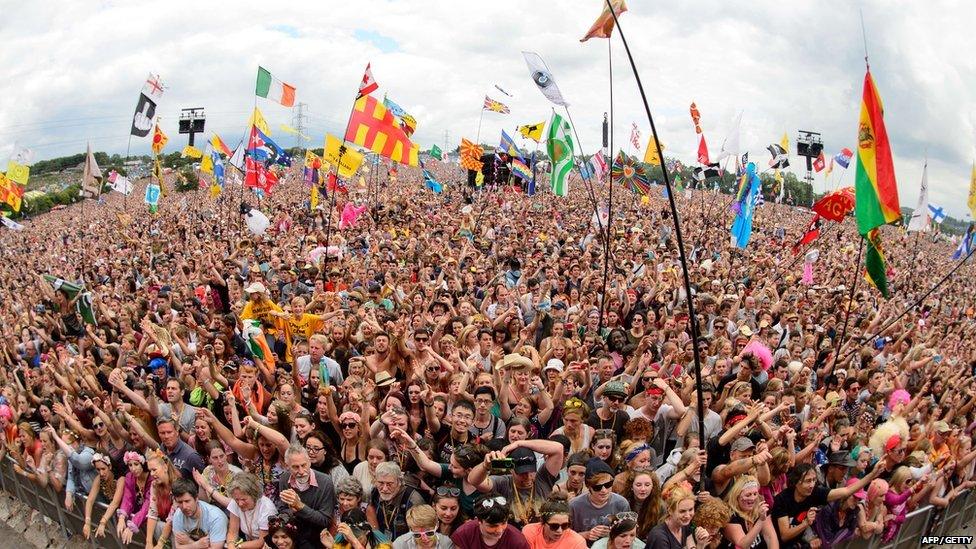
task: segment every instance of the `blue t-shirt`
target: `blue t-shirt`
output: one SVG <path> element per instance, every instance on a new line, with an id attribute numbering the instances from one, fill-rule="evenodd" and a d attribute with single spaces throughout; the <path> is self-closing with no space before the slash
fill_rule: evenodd
<path id="1" fill-rule="evenodd" d="M 226 539 L 228 527 L 228 518 L 221 509 L 203 501 L 198 501 L 198 518 L 187 518 L 182 511 L 178 509 L 173 513 L 173 533 L 184 533 L 190 536 L 192 540 L 197 541 L 207 536 L 211 543 L 223 543 Z"/>

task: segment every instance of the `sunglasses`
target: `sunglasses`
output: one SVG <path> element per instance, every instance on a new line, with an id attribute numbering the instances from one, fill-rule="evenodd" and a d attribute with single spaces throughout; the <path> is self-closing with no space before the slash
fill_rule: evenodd
<path id="1" fill-rule="evenodd" d="M 93 428 L 100 428 L 105 426 L 105 424 L 101 422 L 97 422 L 92 424 Z"/>
<path id="2" fill-rule="evenodd" d="M 551 529 L 557 531 L 567 530 L 571 527 L 569 522 L 559 523 L 551 522 L 547 522 L 546 525 Z"/>
<path id="3" fill-rule="evenodd" d="M 437 532 L 435 528 L 431 530 L 421 531 L 417 532 L 417 531 L 412 532 L 413 537 L 416 539 L 420 539 L 429 538 L 435 536 Z"/>
<path id="4" fill-rule="evenodd" d="M 596 491 L 600 491 L 611 488 L 613 484 L 613 481 L 608 481 L 608 482 L 600 484 L 594 484 L 591 489 L 591 490 Z"/>
<path id="5" fill-rule="evenodd" d="M 341 424 L 342 429 L 353 429 L 357 427 L 357 423 L 345 423 Z"/>
<path id="6" fill-rule="evenodd" d="M 425 338 L 414 338 L 415 342 L 425 342 L 429 341 L 429 338 L 423 337 Z"/>
<path id="7" fill-rule="evenodd" d="M 606 395 L 605 397 L 608 401 L 613 402 L 621 402 L 625 399 L 624 398 L 618 395 Z"/>
<path id="8" fill-rule="evenodd" d="M 441 486 L 436 489 L 436 495 L 443 497 L 457 497 L 460 495 L 460 491 L 458 488 L 446 486 Z"/>

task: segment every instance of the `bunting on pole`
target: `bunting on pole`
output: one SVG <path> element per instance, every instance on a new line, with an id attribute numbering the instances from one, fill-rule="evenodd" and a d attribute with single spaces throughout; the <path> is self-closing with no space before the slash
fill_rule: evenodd
<path id="1" fill-rule="evenodd" d="M 690 106 L 690 113 L 695 129 L 696 134 L 702 134 L 702 130 L 700 124 L 700 113 L 694 101 Z"/>
<path id="2" fill-rule="evenodd" d="M 585 42 L 591 38 L 611 38 L 615 24 L 614 21 L 614 13 L 618 17 L 628 9 L 624 0 L 611 0 L 610 4 L 613 8 L 613 13 L 611 13 L 610 8 L 604 1 L 601 14 L 591 26 L 584 37 L 580 39 L 580 42 Z"/>
<path id="3" fill-rule="evenodd" d="M 697 159 L 700 165 L 706 166 L 710 164 L 709 159 L 708 151 L 704 135 L 701 135 L 697 155 Z"/>

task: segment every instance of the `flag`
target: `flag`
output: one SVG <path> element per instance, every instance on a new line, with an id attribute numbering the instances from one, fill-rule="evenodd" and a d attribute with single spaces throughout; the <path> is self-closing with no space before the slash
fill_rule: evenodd
<path id="1" fill-rule="evenodd" d="M 142 92 L 145 95 L 149 97 L 154 101 L 160 99 L 165 88 L 158 75 L 150 73 L 144 85 Z"/>
<path id="2" fill-rule="evenodd" d="M 877 228 L 872 228 L 866 235 L 867 246 L 865 263 L 866 271 L 865 275 L 868 281 L 872 283 L 879 291 L 884 298 L 889 298 L 886 274 L 886 262 L 880 240 L 880 230 Z"/>
<path id="3" fill-rule="evenodd" d="M 259 66 L 256 81 L 256 95 L 276 102 L 284 106 L 289 107 L 294 106 L 296 88 L 272 76 L 269 71 Z"/>
<path id="4" fill-rule="evenodd" d="M 519 126 L 517 130 L 524 138 L 531 139 L 537 142 L 541 142 L 544 126 L 545 128 L 545 121 L 537 123 Z"/>
<path id="5" fill-rule="evenodd" d="M 738 212 L 731 228 L 732 245 L 744 250 L 747 245 L 751 236 L 753 215 L 756 204 L 761 188 L 761 183 L 757 173 L 755 164 L 750 162 L 746 168 L 746 172 L 743 176 Z"/>
<path id="6" fill-rule="evenodd" d="M 462 137 L 460 148 L 460 162 L 461 166 L 468 170 L 479 171 L 482 169 L 482 165 L 481 158 L 483 154 L 483 148 Z"/>
<path id="7" fill-rule="evenodd" d="M 247 141 L 241 139 L 241 141 L 233 152 L 228 161 L 229 164 L 235 167 L 242 172 L 245 170 L 244 161 Z"/>
<path id="8" fill-rule="evenodd" d="M 635 162 L 621 150 L 618 154 L 613 163 L 611 171 L 611 181 L 616 180 L 621 184 L 626 186 L 633 192 L 641 196 L 647 196 L 650 191 L 650 187 L 647 175 L 642 165 Z"/>
<path id="9" fill-rule="evenodd" d="M 197 148 L 189 145 L 186 145 L 181 152 L 181 157 L 186 158 L 203 158 L 203 152 Z"/>
<path id="10" fill-rule="evenodd" d="M 927 205 L 929 215 L 934 223 L 939 224 L 943 223 L 947 216 L 945 209 L 932 203 Z"/>
<path id="11" fill-rule="evenodd" d="M 695 128 L 696 134 L 701 134 L 702 130 L 700 124 L 700 113 L 695 103 L 693 101 L 690 106 L 690 114 L 694 124 Z"/>
<path id="12" fill-rule="evenodd" d="M 213 164 L 212 160 L 213 154 L 211 154 L 215 152 L 209 141 L 203 153 L 199 168 L 201 172 L 209 174 L 213 174 Z"/>
<path id="13" fill-rule="evenodd" d="M 699 164 L 706 165 L 710 164 L 707 147 L 704 135 L 701 135 L 698 150 L 697 157 Z"/>
<path id="14" fill-rule="evenodd" d="M 229 148 L 222 140 L 219 135 L 215 133 L 212 136 L 210 140 L 210 144 L 213 148 L 213 149 L 226 156 L 230 157 L 234 154 Z"/>
<path id="15" fill-rule="evenodd" d="M 5 216 L 0 215 L 0 223 L 1 223 L 8 228 L 15 231 L 22 231 L 24 228 L 24 226 L 10 219 Z"/>
<path id="16" fill-rule="evenodd" d="M 951 257 L 954 260 L 964 259 L 972 253 L 976 243 L 976 232 L 974 232 L 974 224 L 971 222 L 965 234 L 962 238 L 957 248 L 954 252 Z"/>
<path id="17" fill-rule="evenodd" d="M 789 162 L 786 150 L 779 144 L 775 144 L 768 145 L 767 149 L 771 155 L 771 158 L 769 162 L 769 167 L 776 169 L 782 169 L 789 166 Z"/>
<path id="18" fill-rule="evenodd" d="M 513 140 L 503 128 L 498 149 L 510 156 L 524 161 L 517 146 L 515 144 Z"/>
<path id="19" fill-rule="evenodd" d="M 825 177 L 829 177 L 833 170 L 833 167 L 835 162 L 835 158 L 831 157 L 827 166 L 825 173 Z"/>
<path id="20" fill-rule="evenodd" d="M 601 181 L 607 174 L 610 171 L 602 151 L 598 151 L 590 158 L 590 163 L 593 169 L 594 178 Z"/>
<path id="21" fill-rule="evenodd" d="M 157 207 L 159 199 L 161 193 L 161 189 L 159 185 L 155 183 L 150 183 L 146 188 L 144 201 L 151 207 Z"/>
<path id="22" fill-rule="evenodd" d="M 907 230 L 911 232 L 927 232 L 929 228 L 929 214 L 928 191 L 927 168 L 927 160 L 924 165 L 918 202 L 916 207 L 913 211 L 908 224 Z"/>
<path id="23" fill-rule="evenodd" d="M 976 220 L 976 161 L 973 164 L 971 175 L 971 182 L 967 204 L 971 212 L 972 217 Z"/>
<path id="24" fill-rule="evenodd" d="M 411 141 L 397 123 L 393 115 L 373 97 L 363 96 L 356 101 L 354 107 L 345 136 L 345 140 L 370 149 L 375 152 L 396 162 L 416 167 L 418 163 L 419 146 Z"/>
<path id="25" fill-rule="evenodd" d="M 844 148 L 833 157 L 837 164 L 839 164 L 842 168 L 847 169 L 853 156 L 853 152 L 849 148 Z"/>
<path id="26" fill-rule="evenodd" d="M 865 75 L 858 135 L 858 160 L 856 168 L 855 193 L 855 210 L 859 232 L 863 237 L 872 229 L 901 219 L 899 200 L 889 141 L 883 119 L 883 106 L 869 70 Z"/>
<path id="27" fill-rule="evenodd" d="M 244 186 L 250 188 L 259 189 L 269 195 L 274 186 L 278 183 L 278 179 L 274 172 L 267 169 L 263 163 L 256 161 L 249 156 L 245 161 L 245 177 Z"/>
<path id="28" fill-rule="evenodd" d="M 26 185 L 29 177 L 30 168 L 26 165 L 20 164 L 13 160 L 8 161 L 6 176 L 9 180 L 17 183 L 21 185 Z"/>
<path id="29" fill-rule="evenodd" d="M 378 89 L 378 85 L 372 76 L 370 64 L 368 63 L 361 81 L 358 92 L 357 99 L 358 100 Z"/>
<path id="30" fill-rule="evenodd" d="M 555 195 L 565 197 L 568 193 L 568 184 L 567 177 L 572 169 L 574 161 L 574 144 L 569 123 L 554 111 L 550 122 L 547 143 L 547 151 L 552 163 L 551 187 Z"/>
<path id="31" fill-rule="evenodd" d="M 640 146 L 640 131 L 636 123 L 632 123 L 632 128 L 630 136 L 630 141 L 634 148 L 639 152 Z"/>
<path id="32" fill-rule="evenodd" d="M 140 95 L 133 118 L 130 130 L 131 135 L 139 137 L 146 137 L 152 128 L 154 118 L 157 104 L 145 93 L 140 93 Z"/>
<path id="33" fill-rule="evenodd" d="M 475 181 L 476 186 L 481 187 L 484 183 L 484 175 L 483 171 L 480 170 L 476 172 Z"/>
<path id="34" fill-rule="evenodd" d="M 819 214 L 815 214 L 801 238 L 795 243 L 792 249 L 794 255 L 798 254 L 802 247 L 812 242 L 819 237 L 819 233 L 822 223 L 821 218 Z"/>
<path id="35" fill-rule="evenodd" d="M 443 185 L 439 182 L 432 176 L 428 170 L 424 169 L 422 172 L 424 177 L 425 187 L 430 190 L 436 194 L 442 193 L 443 189 Z"/>
<path id="36" fill-rule="evenodd" d="M 494 84 L 494 87 L 500 91 L 500 92 L 509 97 L 513 97 L 514 96 L 502 88 L 497 84 Z"/>
<path id="37" fill-rule="evenodd" d="M 429 152 L 430 155 L 438 160 L 443 160 L 443 153 L 441 149 L 435 144 L 431 148 Z"/>
<path id="38" fill-rule="evenodd" d="M 89 142 L 83 171 L 82 184 L 80 192 L 81 196 L 88 196 L 92 197 L 97 196 L 100 192 L 100 181 L 102 177 L 102 173 L 96 162 Z"/>
<path id="39" fill-rule="evenodd" d="M 216 196 L 221 192 L 224 186 L 224 182 L 225 172 L 223 162 L 216 151 L 211 151 L 211 161 L 213 165 L 213 184 L 211 187 L 211 195 Z"/>
<path id="40" fill-rule="evenodd" d="M 785 152 L 785 154 L 789 154 L 789 140 L 787 132 L 784 132 L 783 136 L 779 144 Z"/>
<path id="41" fill-rule="evenodd" d="M 353 177 L 361 165 L 364 158 L 363 154 L 353 148 L 344 144 L 336 137 L 330 134 L 326 134 L 323 156 L 325 161 L 337 167 L 338 175 L 343 178 L 348 178 Z"/>
<path id="42" fill-rule="evenodd" d="M 30 166 L 33 162 L 35 152 L 32 149 L 24 147 L 17 147 L 15 143 L 15 153 L 9 159 L 21 165 Z"/>
<path id="43" fill-rule="evenodd" d="M 117 192 L 127 196 L 133 191 L 133 184 L 125 177 L 114 170 L 109 173 L 108 180 L 111 184 L 111 188 Z"/>
<path id="44" fill-rule="evenodd" d="M 285 165 L 290 162 L 290 158 L 284 150 L 266 134 L 257 127 L 252 125 L 247 147 L 247 155 L 264 164 L 277 163 Z"/>
<path id="45" fill-rule="evenodd" d="M 264 135 L 271 135 L 270 129 L 263 115 L 259 109 L 255 107 L 247 123 L 247 127 L 256 126 Z"/>
<path id="46" fill-rule="evenodd" d="M 495 100 L 487 96 L 485 96 L 483 107 L 483 110 L 488 110 L 493 112 L 497 112 L 503 114 L 509 114 L 510 110 L 507 106 L 502 103 Z"/>
<path id="47" fill-rule="evenodd" d="M 304 161 L 304 167 L 308 168 L 319 169 L 322 167 L 322 160 L 320 157 L 310 150 L 306 150 L 306 153 Z"/>
<path id="48" fill-rule="evenodd" d="M 151 173 L 151 177 L 156 179 L 159 189 L 159 194 L 163 197 L 167 197 L 167 190 L 165 184 L 164 176 L 160 158 L 157 156 L 154 161 Z"/>
<path id="49" fill-rule="evenodd" d="M 404 109 L 384 95 L 383 104 L 393 115 L 399 122 L 400 126 L 408 136 L 412 135 L 416 128 L 417 123 L 415 118 L 406 112 Z"/>
<path id="50" fill-rule="evenodd" d="M 0 173 L 0 203 L 6 204 L 10 206 L 13 212 L 19 212 L 22 202 L 22 197 L 25 189 L 6 177 L 4 174 Z"/>
<path id="51" fill-rule="evenodd" d="M 600 15 L 592 25 L 580 42 L 584 42 L 591 38 L 611 38 L 614 27 L 614 14 L 619 17 L 624 12 L 628 10 L 624 0 L 611 0 L 610 4 L 614 7 L 612 14 L 609 7 L 604 1 L 602 11 Z"/>
<path id="52" fill-rule="evenodd" d="M 303 134 L 297 129 L 287 124 L 281 123 L 278 127 L 284 132 L 296 136 L 303 140 L 309 141 L 310 137 Z"/>
<path id="53" fill-rule="evenodd" d="M 814 161 L 812 165 L 814 169 L 817 173 L 821 172 L 825 167 L 825 160 L 822 150 L 818 157 Z"/>
<path id="54" fill-rule="evenodd" d="M 152 141 L 152 150 L 154 154 L 160 154 L 163 149 L 168 141 L 168 137 L 162 131 L 157 122 L 154 131 Z"/>
<path id="55" fill-rule="evenodd" d="M 540 91 L 551 102 L 560 106 L 568 106 L 549 70 L 542 58 L 537 53 L 522 51 L 523 55 L 526 61 L 530 76 Z M 552 133 L 552 129 L 550 129 L 550 134 Z"/>
<path id="56" fill-rule="evenodd" d="M 644 163 L 661 166 L 662 164 L 662 159 L 658 154 L 657 143 L 653 135 L 650 135 L 644 158 Z M 663 152 L 665 147 L 661 143 L 660 147 Z"/>
<path id="57" fill-rule="evenodd" d="M 728 135 L 721 146 L 720 153 L 714 162 L 720 162 L 728 156 L 732 156 L 738 158 L 740 146 L 740 128 L 742 113 L 740 112 L 734 120 Z"/>
<path id="58" fill-rule="evenodd" d="M 88 324 L 96 324 L 94 309 L 92 303 L 91 293 L 87 291 L 84 285 L 79 285 L 45 273 L 43 277 L 53 288 L 57 292 L 64 293 L 69 302 L 75 300 L 76 309 L 84 322 Z M 80 292 L 81 296 L 76 299 Z"/>
<path id="59" fill-rule="evenodd" d="M 532 179 L 532 171 L 521 158 L 513 158 L 511 164 L 511 170 L 512 174 L 527 182 Z"/>

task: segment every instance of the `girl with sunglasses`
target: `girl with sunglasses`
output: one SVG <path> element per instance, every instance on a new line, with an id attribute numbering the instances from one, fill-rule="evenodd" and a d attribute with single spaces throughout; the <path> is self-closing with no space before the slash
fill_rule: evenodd
<path id="1" fill-rule="evenodd" d="M 449 535 L 445 535 L 438 530 L 438 518 L 435 509 L 427 504 L 412 506 L 406 513 L 406 520 L 410 531 L 396 538 L 393 542 L 393 549 L 449 549 L 454 546 Z"/>
<path id="2" fill-rule="evenodd" d="M 534 522 L 525 526 L 523 530 L 523 534 L 528 542 L 531 549 L 586 549 L 586 541 L 580 534 L 572 530 L 570 524 L 569 507 L 565 498 L 565 494 L 553 493 L 540 509 L 541 522 Z"/>
<path id="3" fill-rule="evenodd" d="M 454 532 L 459 527 L 465 522 L 465 515 L 461 512 L 460 505 L 460 489 L 455 487 L 447 486 L 441 486 L 436 489 L 435 495 L 432 500 L 433 507 L 437 518 L 437 532 L 449 538 Z"/>

